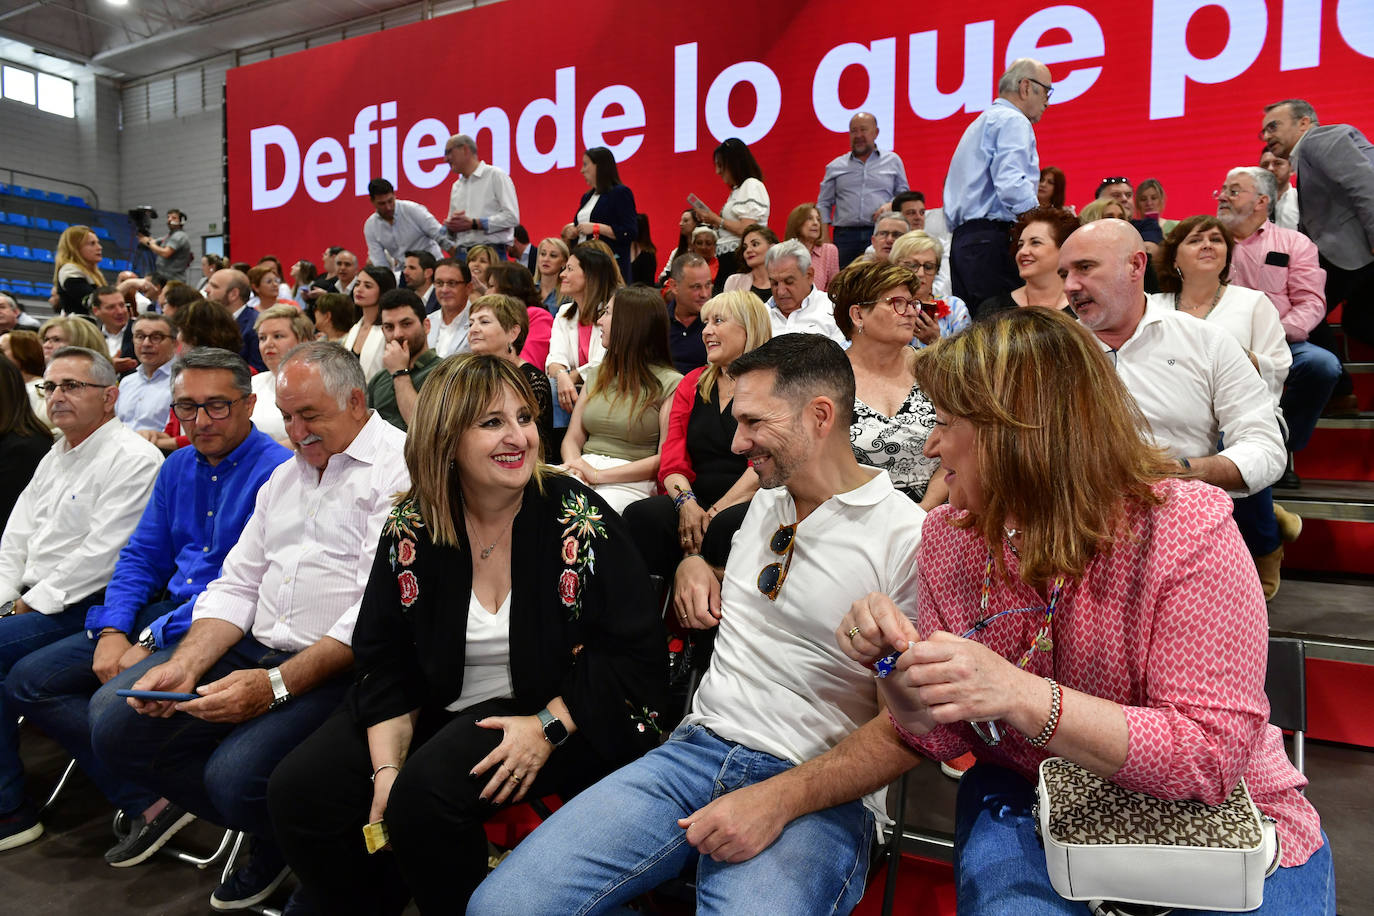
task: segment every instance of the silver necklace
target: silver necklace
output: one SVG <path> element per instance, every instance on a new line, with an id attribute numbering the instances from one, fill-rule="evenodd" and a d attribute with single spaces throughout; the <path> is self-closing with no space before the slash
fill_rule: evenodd
<path id="1" fill-rule="evenodd" d="M 495 549 L 506 532 L 513 524 L 515 514 L 512 515 L 506 526 L 500 530 L 496 539 L 489 545 L 481 549 L 480 554 L 480 558 L 484 561 L 488 559 Z M 480 544 L 480 538 L 476 537 L 477 533 L 475 527 L 470 518 L 465 514 L 465 521 L 470 532 Z"/>

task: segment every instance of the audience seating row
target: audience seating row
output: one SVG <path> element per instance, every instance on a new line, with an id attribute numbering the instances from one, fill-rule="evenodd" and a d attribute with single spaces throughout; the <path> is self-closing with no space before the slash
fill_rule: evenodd
<path id="1" fill-rule="evenodd" d="M 66 230 L 70 224 L 60 220 L 51 220 L 47 218 L 37 216 L 31 217 L 25 214 L 12 212 L 6 213 L 0 211 L 0 221 L 7 225 L 22 228 L 29 228 L 60 233 Z"/>
<path id="2" fill-rule="evenodd" d="M 51 294 L 51 283 L 37 283 L 19 279 L 8 279 L 0 278 L 0 290 L 5 290 L 17 296 L 26 296 L 46 299 Z"/>
<path id="3" fill-rule="evenodd" d="M 90 209 L 90 204 L 83 198 L 77 195 L 68 195 L 53 191 L 48 191 L 16 185 L 0 183 L 0 195 L 17 197 Z"/>

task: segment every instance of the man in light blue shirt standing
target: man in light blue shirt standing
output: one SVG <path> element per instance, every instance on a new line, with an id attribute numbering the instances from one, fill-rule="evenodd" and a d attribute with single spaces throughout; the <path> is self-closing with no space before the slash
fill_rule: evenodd
<path id="1" fill-rule="evenodd" d="M 1050 70 L 1043 64 L 1027 57 L 1014 61 L 998 82 L 998 99 L 966 129 L 952 157 L 945 184 L 942 203 L 946 222 L 952 233 L 950 264 L 953 293 L 972 306 L 1022 285 L 1010 256 L 1009 237 L 1012 225 L 1019 214 L 1036 207 L 1039 166 L 1033 125 L 1041 119 L 1052 91 Z"/>
<path id="2" fill-rule="evenodd" d="M 883 153 L 874 145 L 879 131 L 875 116 L 866 112 L 858 112 L 850 120 L 851 152 L 832 160 L 826 167 L 816 202 L 822 222 L 833 225 L 840 269 L 864 252 L 869 243 L 876 220 L 882 213 L 890 210 L 892 199 L 909 188 L 903 162 L 895 152 Z"/>

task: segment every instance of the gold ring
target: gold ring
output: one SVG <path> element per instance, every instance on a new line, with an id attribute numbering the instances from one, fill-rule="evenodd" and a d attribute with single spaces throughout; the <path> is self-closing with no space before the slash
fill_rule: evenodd
<path id="1" fill-rule="evenodd" d="M 860 628 L 856 625 L 849 630 L 847 636 L 853 641 L 860 632 Z"/>
<path id="2" fill-rule="evenodd" d="M 512 773 L 510 777 L 510 780 L 517 783 L 521 782 L 523 777 Z"/>

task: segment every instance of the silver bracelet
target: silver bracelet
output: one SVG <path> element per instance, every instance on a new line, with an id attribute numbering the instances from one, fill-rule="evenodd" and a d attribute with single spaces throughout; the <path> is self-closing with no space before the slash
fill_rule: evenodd
<path id="1" fill-rule="evenodd" d="M 1033 747 L 1044 749 L 1057 730 L 1060 718 L 1062 706 L 1062 688 L 1054 679 L 1046 677 L 1051 689 L 1051 710 L 1046 723 L 1038 735 L 1028 740 Z"/>
<path id="2" fill-rule="evenodd" d="M 384 764 L 377 767 L 373 772 L 371 778 L 372 782 L 375 782 L 377 775 L 383 770 L 388 768 L 396 770 L 399 773 L 400 766 L 392 764 Z"/>

